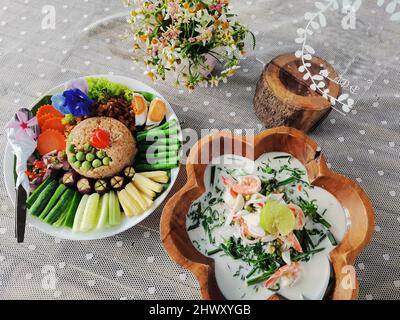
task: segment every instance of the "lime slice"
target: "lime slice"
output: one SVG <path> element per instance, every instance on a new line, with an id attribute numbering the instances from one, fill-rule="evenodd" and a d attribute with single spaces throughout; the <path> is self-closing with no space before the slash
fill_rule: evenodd
<path id="1" fill-rule="evenodd" d="M 270 201 L 262 208 L 260 216 L 260 225 L 267 233 L 271 234 L 275 234 L 279 233 L 283 236 L 285 236 L 292 232 L 295 226 L 295 218 L 292 212 L 287 205 L 280 203 L 276 201 Z"/>

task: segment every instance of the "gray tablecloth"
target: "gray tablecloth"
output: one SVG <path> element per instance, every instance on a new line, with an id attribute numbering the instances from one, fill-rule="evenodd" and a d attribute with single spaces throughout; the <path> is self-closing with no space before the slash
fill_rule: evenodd
<path id="1" fill-rule="evenodd" d="M 376 210 L 376 227 L 372 242 L 356 261 L 356 269 L 360 283 L 360 299 L 400 299 L 400 218 L 398 198 L 400 194 L 399 155 L 400 138 L 399 131 L 399 56 L 400 22 L 391 21 L 389 15 L 373 1 L 365 1 L 357 12 L 357 28 L 345 30 L 340 24 L 344 14 L 339 10 L 328 12 L 328 26 L 312 36 L 310 42 L 320 56 L 328 60 L 347 81 L 356 101 L 354 111 L 345 117 L 333 111 L 311 136 L 318 142 L 333 169 L 358 181 L 370 196 Z M 194 277 L 169 259 L 159 239 L 159 223 L 161 208 L 135 228 L 116 236 L 99 241 L 77 242 L 55 239 L 28 226 L 25 243 L 17 246 L 14 236 L 14 213 L 1 176 L 0 197 L 0 299 L 46 299 L 50 298 L 71 299 L 200 299 L 198 284 Z M 133 64 L 129 57 L 129 43 L 121 42 L 120 37 L 126 28 L 124 16 L 130 11 L 117 0 L 73 0 L 69 1 L 27 0 L 2 0 L 0 6 L 0 123 L 2 127 L 20 106 L 28 106 L 39 96 L 53 86 L 83 75 L 111 73 L 135 78 L 148 83 L 141 67 Z M 168 98 L 185 127 L 199 130 L 203 128 L 255 128 L 257 132 L 262 127 L 252 110 L 252 100 L 257 80 L 265 63 L 280 53 L 295 51 L 299 46 L 294 42 L 297 28 L 304 27 L 306 22 L 303 16 L 306 11 L 315 11 L 314 1 L 233 1 L 233 6 L 242 21 L 250 26 L 257 38 L 257 49 L 250 52 L 237 75 L 218 88 L 198 89 L 191 95 L 167 82 L 156 84 L 155 88 Z M 42 30 L 43 9 L 44 5 L 53 5 L 56 11 L 56 29 Z M 174 190 L 180 189 L 185 180 L 183 169 Z M 0 149 L 4 150 L 6 139 L 3 129 L 0 134 Z"/>

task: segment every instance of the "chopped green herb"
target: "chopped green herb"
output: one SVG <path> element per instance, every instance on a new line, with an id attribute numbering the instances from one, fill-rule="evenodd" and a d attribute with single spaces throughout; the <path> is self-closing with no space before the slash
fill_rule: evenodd
<path id="1" fill-rule="evenodd" d="M 331 226 L 317 211 L 318 209 L 315 203 L 315 200 L 311 201 L 307 201 L 301 197 L 299 197 L 299 202 L 298 204 L 303 211 L 306 217 L 310 217 L 311 218 L 313 222 L 322 224 L 324 226 L 328 229 L 332 227 Z"/>
<path id="2" fill-rule="evenodd" d="M 337 244 L 337 242 L 334 236 L 330 230 L 326 230 L 326 233 L 328 238 L 333 246 L 336 246 Z"/>
<path id="3" fill-rule="evenodd" d="M 292 176 L 293 177 L 290 177 L 282 181 L 278 182 L 277 187 L 284 186 L 292 183 L 297 181 L 297 179 L 296 178 Z"/>
<path id="4" fill-rule="evenodd" d="M 207 255 L 210 256 L 220 252 L 224 250 L 221 248 L 217 248 L 209 251 L 207 251 Z"/>
<path id="5" fill-rule="evenodd" d="M 258 276 L 247 280 L 247 285 L 249 286 L 254 285 L 267 280 L 274 274 L 277 269 L 277 267 L 273 268 L 273 266 L 269 271 L 265 272 L 262 274 Z"/>
<path id="6" fill-rule="evenodd" d="M 232 275 L 235 277 L 236 277 L 240 275 L 241 274 L 241 270 L 245 267 L 241 266 L 239 266 L 238 270 Z"/>
<path id="7" fill-rule="evenodd" d="M 316 249 L 301 253 L 298 253 L 292 256 L 292 261 L 307 261 L 311 258 L 310 257 L 319 252 L 323 251 L 326 248 L 320 248 Z"/>

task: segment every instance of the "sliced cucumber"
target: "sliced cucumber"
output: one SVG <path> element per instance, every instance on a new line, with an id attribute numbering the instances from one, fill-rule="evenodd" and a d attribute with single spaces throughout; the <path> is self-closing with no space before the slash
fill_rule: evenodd
<path id="1" fill-rule="evenodd" d="M 79 232 L 83 217 L 87 202 L 88 202 L 89 195 L 84 195 L 81 199 L 79 203 L 78 209 L 77 209 L 73 223 L 73 232 Z"/>
<path id="2" fill-rule="evenodd" d="M 72 200 L 74 194 L 74 190 L 68 188 L 62 195 L 59 199 L 57 203 L 50 211 L 44 220 L 45 222 L 51 224 L 55 223 L 66 210 L 67 210 L 71 200 Z"/>
<path id="3" fill-rule="evenodd" d="M 115 191 L 111 191 L 109 194 L 109 224 L 112 225 L 117 225 L 121 223 L 121 215 L 120 204 L 117 195 Z"/>
<path id="4" fill-rule="evenodd" d="M 34 203 L 41 193 L 50 183 L 50 182 L 54 180 L 54 178 L 53 177 L 49 177 L 41 183 L 29 196 L 26 202 L 28 208 L 30 208 Z"/>
<path id="5" fill-rule="evenodd" d="M 108 223 L 109 219 L 109 193 L 105 193 L 101 198 L 100 203 L 100 216 L 97 224 L 96 229 L 101 229 L 105 227 Z"/>
<path id="6" fill-rule="evenodd" d="M 59 184 L 56 180 L 52 180 L 44 189 L 37 198 L 33 204 L 30 209 L 30 213 L 35 216 L 39 216 L 50 200 L 59 185 Z"/>
<path id="7" fill-rule="evenodd" d="M 86 205 L 82 221 L 79 231 L 83 232 L 87 232 L 95 228 L 97 224 L 99 216 L 99 202 L 100 198 L 99 194 L 95 193 L 94 193 L 89 196 L 89 197 L 88 201 Z"/>
<path id="8" fill-rule="evenodd" d="M 66 212 L 66 215 L 63 224 L 63 226 L 70 228 L 72 228 L 74 224 L 74 220 L 77 213 L 78 208 L 82 197 L 79 192 L 75 192 L 70 204 Z"/>
<path id="9" fill-rule="evenodd" d="M 67 189 L 67 188 L 64 184 L 60 184 L 53 195 L 50 200 L 47 204 L 45 208 L 39 216 L 40 219 L 45 219 L 48 214 L 51 210 L 57 203 L 58 200 Z"/>
<path id="10" fill-rule="evenodd" d="M 60 227 L 63 226 L 66 216 L 67 212 L 68 211 L 64 211 L 58 219 L 58 220 L 53 223 L 52 226 L 56 227 Z"/>

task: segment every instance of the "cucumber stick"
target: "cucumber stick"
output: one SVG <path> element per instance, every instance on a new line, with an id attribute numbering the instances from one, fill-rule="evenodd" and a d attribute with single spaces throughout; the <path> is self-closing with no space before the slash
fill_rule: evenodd
<path id="1" fill-rule="evenodd" d="M 101 198 L 100 203 L 100 211 L 99 209 L 100 214 L 99 218 L 96 229 L 101 229 L 105 227 L 108 223 L 109 219 L 109 193 L 105 193 Z"/>
<path id="2" fill-rule="evenodd" d="M 58 219 L 58 220 L 53 223 L 52 226 L 55 227 L 59 227 L 63 226 L 64 220 L 65 222 L 66 215 L 66 211 L 64 211 Z"/>
<path id="3" fill-rule="evenodd" d="M 26 202 L 28 208 L 29 208 L 33 205 L 35 201 L 39 196 L 41 192 L 45 189 L 49 183 L 55 179 L 51 177 L 49 177 L 41 183 L 29 196 Z"/>
<path id="4" fill-rule="evenodd" d="M 55 223 L 66 210 L 67 210 L 71 200 L 72 200 L 74 192 L 74 190 L 68 188 L 61 196 L 58 201 L 56 205 L 52 208 L 44 220 L 46 223 L 51 224 Z"/>
<path id="5" fill-rule="evenodd" d="M 83 217 L 87 202 L 88 202 L 89 195 L 84 195 L 81 199 L 79 203 L 78 209 L 76 211 L 75 217 L 73 223 L 73 232 L 79 232 Z"/>
<path id="6" fill-rule="evenodd" d="M 117 225 L 121 223 L 121 215 L 120 204 L 117 195 L 115 191 L 111 191 L 109 194 L 109 199 L 108 197 L 109 205 L 109 224 L 112 225 Z"/>
<path id="7" fill-rule="evenodd" d="M 47 204 L 45 208 L 41 213 L 39 216 L 40 219 L 44 220 L 50 211 L 56 204 L 58 200 L 61 196 L 67 189 L 67 188 L 64 184 L 60 184 L 53 195 L 50 200 Z"/>
<path id="8" fill-rule="evenodd" d="M 63 222 L 63 226 L 70 228 L 72 228 L 74 224 L 75 215 L 76 215 L 78 208 L 82 198 L 79 192 L 75 192 L 71 202 L 66 212 L 66 214 L 65 218 Z"/>
<path id="9" fill-rule="evenodd" d="M 50 200 L 59 185 L 59 184 L 56 180 L 52 180 L 43 190 L 39 195 L 33 204 L 30 209 L 30 213 L 35 216 L 39 216 Z"/>
<path id="10" fill-rule="evenodd" d="M 90 195 L 85 208 L 83 217 L 82 222 L 80 226 L 79 231 L 83 232 L 87 232 L 95 228 L 97 224 L 99 216 L 99 202 L 100 198 L 99 194 L 95 193 L 94 193 Z"/>

